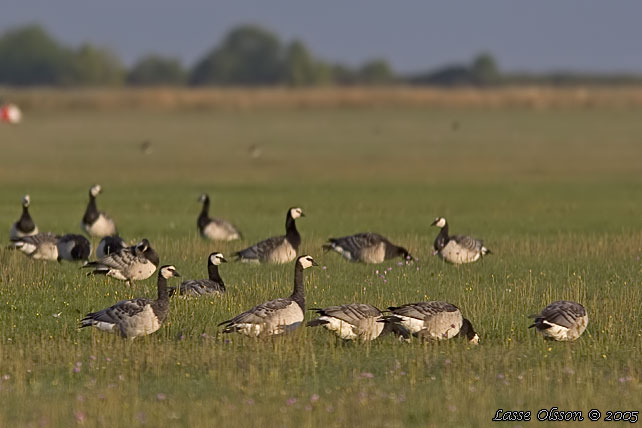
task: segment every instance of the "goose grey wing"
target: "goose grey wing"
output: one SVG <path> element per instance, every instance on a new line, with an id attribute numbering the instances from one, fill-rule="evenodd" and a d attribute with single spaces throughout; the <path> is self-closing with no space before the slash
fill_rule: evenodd
<path id="1" fill-rule="evenodd" d="M 82 321 L 83 326 L 91 325 L 94 322 L 104 322 L 114 324 L 119 324 L 125 320 L 133 317 L 144 310 L 145 306 L 152 303 L 153 301 L 149 299 L 139 298 L 140 299 L 127 300 L 121 301 L 108 308 L 104 309 L 100 311 L 87 314 Z"/>
<path id="2" fill-rule="evenodd" d="M 25 244 L 37 246 L 46 242 L 57 243 L 60 237 L 52 233 L 46 232 L 48 233 L 41 233 L 34 235 L 26 236 L 12 240 L 12 242 L 21 242 Z"/>
<path id="3" fill-rule="evenodd" d="M 578 318 L 582 318 L 586 315 L 586 311 L 584 307 L 576 302 L 566 301 L 557 301 L 546 307 L 540 314 L 535 317 L 538 319 L 542 319 L 555 324 L 568 328 L 573 327 Z"/>
<path id="4" fill-rule="evenodd" d="M 128 247 L 116 252 L 107 255 L 103 257 L 97 261 L 88 263 L 86 266 L 91 267 L 103 267 L 121 270 L 122 269 L 127 267 L 139 259 L 139 256 L 133 251 L 131 247 Z"/>
<path id="5" fill-rule="evenodd" d="M 244 259 L 250 259 L 262 260 L 266 258 L 269 253 L 283 243 L 285 236 L 276 236 L 263 240 L 252 246 L 238 252 L 236 254 L 239 258 Z"/>
<path id="6" fill-rule="evenodd" d="M 240 324 L 244 323 L 253 324 L 259 324 L 263 323 L 274 315 L 278 311 L 286 308 L 292 304 L 292 300 L 284 298 L 279 298 L 260 304 L 249 310 L 240 314 L 229 320 L 220 323 L 219 325 L 224 325 L 231 326 L 235 324 Z"/>
<path id="7" fill-rule="evenodd" d="M 351 253 L 352 254 L 358 254 L 362 249 L 374 246 L 385 240 L 382 236 L 372 233 L 362 233 L 338 238 L 330 238 L 329 241 L 334 246 L 338 246 Z"/>
<path id="8" fill-rule="evenodd" d="M 419 319 L 426 319 L 445 312 L 454 312 L 459 310 L 456 306 L 446 302 L 434 301 L 429 302 L 421 302 L 408 304 L 398 307 L 391 307 L 387 308 L 394 314 Z"/>
<path id="9" fill-rule="evenodd" d="M 376 307 L 366 304 L 353 303 L 339 306 L 332 306 L 316 311 L 321 315 L 330 316 L 351 324 L 358 322 L 365 319 L 379 317 L 383 314 Z"/>
<path id="10" fill-rule="evenodd" d="M 469 236 L 463 235 L 454 235 L 450 239 L 455 241 L 458 245 L 466 249 L 473 251 L 481 251 L 483 245 L 483 241 L 478 239 L 473 238 Z"/>
<path id="11" fill-rule="evenodd" d="M 207 294 L 211 294 L 224 293 L 225 289 L 220 286 L 217 282 L 207 279 L 203 279 L 199 280 L 194 280 L 184 281 L 180 286 L 180 295 L 186 295 L 199 296 Z"/>

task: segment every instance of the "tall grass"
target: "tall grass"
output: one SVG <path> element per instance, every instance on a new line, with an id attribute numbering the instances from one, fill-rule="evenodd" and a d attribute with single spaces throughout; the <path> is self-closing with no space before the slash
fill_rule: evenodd
<path id="1" fill-rule="evenodd" d="M 0 180 L 0 221 L 7 229 L 18 218 L 22 193 L 32 194 L 32 215 L 42 231 L 78 232 L 89 186 L 100 181 L 105 191 L 97 203 L 116 220 L 125 239 L 149 238 L 164 263 L 174 263 L 186 279 L 206 276 L 206 256 L 214 250 L 230 253 L 267 236 L 282 233 L 286 208 L 301 205 L 308 216 L 296 222 L 303 236 L 302 252 L 311 253 L 324 268 L 306 270 L 306 299 L 310 307 L 361 301 L 384 307 L 420 300 L 442 299 L 458 305 L 481 334 L 479 347 L 455 340 L 445 343 L 401 343 L 390 336 L 368 344 L 342 343 L 325 330 L 302 328 L 287 337 L 259 340 L 220 334 L 215 324 L 267 299 L 290 294 L 294 266 L 251 266 L 229 263 L 220 268 L 229 292 L 220 298 L 173 299 L 168 322 L 154 335 L 132 341 L 76 327 L 84 314 L 126 298 L 156 295 L 154 278 L 131 287 L 111 279 L 88 277 L 77 265 L 35 262 L 14 251 L 0 251 L 0 426 L 417 426 L 489 426 L 497 408 L 533 411 L 553 407 L 574 410 L 640 410 L 641 383 L 642 297 L 641 167 L 640 122 L 636 112 L 610 109 L 553 111 L 384 108 L 359 110 L 155 112 L 151 111 L 34 113 L 19 127 L 0 127 Z M 393 261 L 377 266 L 351 264 L 319 248 L 328 237 L 372 230 L 406 246 L 419 261 L 406 267 Z M 578 300 L 588 309 L 590 323 L 584 335 L 575 343 L 549 343 L 528 328 L 530 315 L 556 299 Z M 428 226 L 436 215 L 447 215 L 453 232 L 482 237 L 495 254 L 471 266 L 449 267 L 430 255 L 436 230 Z M 212 214 L 232 220 L 244 232 L 244 241 L 217 244 L 201 240 L 194 229 L 202 190 L 213 196 Z M 264 154 L 256 160 L 248 155 L 248 145 L 259 143 Z M 143 138 L 152 141 L 152 154 L 144 155 L 137 146 Z"/>

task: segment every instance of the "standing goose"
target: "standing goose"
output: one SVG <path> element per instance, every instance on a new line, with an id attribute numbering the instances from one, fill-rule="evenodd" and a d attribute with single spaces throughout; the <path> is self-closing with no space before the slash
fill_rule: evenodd
<path id="1" fill-rule="evenodd" d="M 134 246 L 125 248 L 104 257 L 97 261 L 91 262 L 82 267 L 89 267 L 95 269 L 88 274 L 100 274 L 112 277 L 119 280 L 126 281 L 130 286 L 133 281 L 148 279 L 154 273 L 159 264 L 159 258 L 157 253 L 150 245 L 148 239 L 144 239 Z"/>
<path id="2" fill-rule="evenodd" d="M 434 242 L 434 246 L 435 254 L 437 254 L 444 260 L 453 264 L 459 264 L 470 263 L 476 261 L 487 254 L 492 252 L 483 245 L 483 241 L 464 235 L 460 235 L 448 236 L 448 225 L 446 219 L 442 217 L 437 217 L 431 225 L 439 227 L 441 229 Z"/>
<path id="3" fill-rule="evenodd" d="M 392 312 L 392 315 L 384 317 L 384 322 L 397 324 L 407 329 L 408 333 L 417 336 L 433 340 L 445 340 L 457 336 L 466 336 L 469 342 L 476 344 L 479 342 L 479 336 L 474 330 L 470 321 L 462 316 L 461 311 L 456 306 L 446 302 L 440 301 L 431 301 L 406 304 L 398 307 L 389 307 L 388 310 Z"/>
<path id="4" fill-rule="evenodd" d="M 360 233 L 354 235 L 337 238 L 330 238 L 328 244 L 323 245 L 323 250 L 334 250 L 350 261 L 376 264 L 395 257 L 402 257 L 407 260 L 413 260 L 409 253 L 405 248 L 392 244 L 387 238 L 375 233 Z"/>
<path id="5" fill-rule="evenodd" d="M 102 238 L 98 245 L 96 249 L 96 258 L 100 259 L 108 255 L 119 251 L 126 247 L 127 247 L 127 243 L 119 236 L 115 235 L 116 236 L 106 236 Z"/>
<path id="6" fill-rule="evenodd" d="M 204 193 L 199 198 L 199 202 L 204 203 L 200 214 L 197 220 L 197 227 L 202 237 L 208 239 L 215 241 L 229 241 L 241 239 L 241 234 L 236 227 L 227 221 L 219 218 L 209 218 L 210 197 Z"/>
<path id="7" fill-rule="evenodd" d="M 286 234 L 281 236 L 272 237 L 259 242 L 252 246 L 236 253 L 237 260 L 244 262 L 248 262 L 263 263 L 267 262 L 276 263 L 288 263 L 296 258 L 296 254 L 301 242 L 301 237 L 296 227 L 295 220 L 300 217 L 304 217 L 302 209 L 293 207 L 287 211 L 285 224 Z"/>
<path id="8" fill-rule="evenodd" d="M 58 254 L 57 259 L 60 263 L 61 260 L 76 261 L 83 261 L 88 262 L 91 251 L 91 246 L 88 240 L 84 236 L 75 234 L 68 234 L 61 236 L 57 243 L 57 250 Z"/>
<path id="9" fill-rule="evenodd" d="M 529 315 L 536 320 L 529 328 L 535 327 L 547 340 L 564 341 L 573 341 L 580 337 L 588 325 L 588 316 L 586 310 L 581 304 L 571 301 L 555 301 L 542 310 L 541 314 L 533 315 Z"/>
<path id="10" fill-rule="evenodd" d="M 245 335 L 255 337 L 281 334 L 297 328 L 304 320 L 305 303 L 303 277 L 303 270 L 318 264 L 309 255 L 302 255 L 295 261 L 294 290 L 289 298 L 280 298 L 265 302 L 231 319 L 218 324 L 224 326 L 224 333 L 238 332 Z"/>
<path id="11" fill-rule="evenodd" d="M 190 280 L 182 282 L 179 288 L 179 294 L 186 296 L 196 296 L 196 297 L 208 294 L 223 294 L 226 290 L 223 280 L 220 276 L 218 268 L 221 263 L 227 262 L 222 253 L 218 252 L 214 252 L 209 255 L 208 260 L 208 279 Z M 176 293 L 176 288 L 169 288 L 170 297 Z"/>
<path id="12" fill-rule="evenodd" d="M 57 244 L 60 237 L 57 235 L 47 232 L 29 236 L 13 239 L 10 248 L 17 249 L 33 259 L 54 261 L 58 259 L 58 251 Z"/>
<path id="13" fill-rule="evenodd" d="M 25 236 L 32 236 L 38 234 L 38 229 L 31 217 L 28 209 L 30 205 L 30 197 L 28 194 L 23 196 L 22 203 L 22 213 L 18 221 L 13 224 L 10 231 L 10 239 L 13 241 Z"/>
<path id="14" fill-rule="evenodd" d="M 117 334 L 124 338 L 134 339 L 135 337 L 148 335 L 158 330 L 169 314 L 169 299 L 167 285 L 167 279 L 180 276 L 173 265 L 167 265 L 160 268 L 157 285 L 158 295 L 157 300 L 143 298 L 121 301 L 110 307 L 97 312 L 87 314 L 81 322 L 80 328 L 92 326 L 104 331 Z"/>
<path id="15" fill-rule="evenodd" d="M 93 237 L 103 237 L 117 234 L 115 222 L 103 212 L 99 212 L 96 205 L 96 196 L 101 193 L 102 189 L 100 185 L 93 185 L 89 191 L 89 200 L 81 225 L 83 230 L 89 235 Z"/>
<path id="16" fill-rule="evenodd" d="M 305 324 L 310 327 L 322 326 L 329 330 L 334 332 L 339 338 L 346 340 L 359 340 L 368 341 L 373 340 L 380 336 L 387 324 L 381 322 L 383 315 L 379 309 L 369 304 L 352 303 L 339 306 L 332 306 L 321 309 L 311 309 L 321 316 Z"/>

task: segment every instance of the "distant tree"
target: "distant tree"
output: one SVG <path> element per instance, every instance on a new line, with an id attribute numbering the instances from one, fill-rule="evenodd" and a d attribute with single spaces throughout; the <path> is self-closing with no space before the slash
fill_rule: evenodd
<path id="1" fill-rule="evenodd" d="M 151 55 L 141 59 L 132 67 L 127 75 L 127 83 L 134 85 L 148 86 L 161 85 L 180 85 L 184 83 L 186 76 L 179 60 L 155 55 Z"/>
<path id="2" fill-rule="evenodd" d="M 500 83 L 501 77 L 499 69 L 493 56 L 487 53 L 479 55 L 474 59 L 470 69 L 472 79 L 472 83 L 481 86 L 492 86 Z"/>
<path id="3" fill-rule="evenodd" d="M 283 67 L 283 78 L 288 85 L 295 86 L 307 86 L 323 84 L 331 81 L 331 71 L 327 64 L 316 60 L 312 57 L 302 42 L 298 41 L 294 41 L 287 47 Z"/>
<path id="4" fill-rule="evenodd" d="M 358 72 L 347 66 L 342 64 L 335 64 L 330 68 L 332 82 L 338 85 L 343 86 L 348 86 L 357 84 L 359 80 Z"/>
<path id="5" fill-rule="evenodd" d="M 73 83 L 84 85 L 113 85 L 122 84 L 125 73 L 124 68 L 118 58 L 108 50 L 102 49 L 86 44 L 81 47 L 75 52 L 73 62 Z"/>
<path id="6" fill-rule="evenodd" d="M 269 85 L 279 83 L 283 80 L 282 75 L 283 48 L 279 39 L 275 34 L 257 26 L 248 25 L 233 29 L 224 39 L 221 45 L 215 48 L 196 64 L 191 74 L 190 83 L 197 85 L 217 84 L 224 85 L 236 84 L 241 85 Z"/>
<path id="7" fill-rule="evenodd" d="M 7 31 L 0 39 L 0 83 L 15 85 L 56 85 L 73 83 L 73 51 L 61 45 L 41 27 L 36 25 L 30 25 Z"/>
<path id="8" fill-rule="evenodd" d="M 392 83 L 395 79 L 394 73 L 388 63 L 388 62 L 382 59 L 376 59 L 378 60 L 373 60 L 366 63 L 359 69 L 358 76 L 358 80 L 362 83 L 370 85 L 384 85 Z"/>

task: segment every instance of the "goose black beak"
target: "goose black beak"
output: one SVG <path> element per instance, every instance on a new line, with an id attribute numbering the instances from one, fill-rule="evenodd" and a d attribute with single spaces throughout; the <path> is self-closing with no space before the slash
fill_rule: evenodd
<path id="1" fill-rule="evenodd" d="M 176 277 L 181 277 L 181 274 L 177 271 L 173 271 L 173 276 Z"/>
<path id="2" fill-rule="evenodd" d="M 434 220 L 431 224 L 431 226 L 435 226 L 438 221 L 439 220 Z"/>
<path id="3" fill-rule="evenodd" d="M 220 256 L 219 260 L 224 263 L 227 263 L 228 262 L 225 258 L 221 257 Z"/>
<path id="4" fill-rule="evenodd" d="M 300 217 L 305 217 L 306 215 L 302 212 L 301 211 Z"/>
<path id="5" fill-rule="evenodd" d="M 312 266 L 319 266 L 319 265 L 316 261 L 312 261 Z"/>

